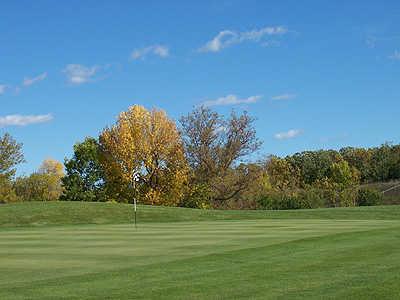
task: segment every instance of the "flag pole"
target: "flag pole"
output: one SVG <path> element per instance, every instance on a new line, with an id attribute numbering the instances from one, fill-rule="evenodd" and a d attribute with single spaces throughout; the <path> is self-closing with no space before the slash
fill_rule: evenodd
<path id="1" fill-rule="evenodd" d="M 136 198 L 134 198 L 134 220 L 135 228 L 137 228 L 137 205 Z"/>

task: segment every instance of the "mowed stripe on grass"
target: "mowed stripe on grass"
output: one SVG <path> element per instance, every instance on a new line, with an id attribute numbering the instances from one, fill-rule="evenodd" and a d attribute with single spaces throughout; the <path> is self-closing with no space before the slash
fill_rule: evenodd
<path id="1" fill-rule="evenodd" d="M 257 220 L 236 220 L 140 224 L 137 230 L 130 224 L 56 226 L 29 228 L 3 228 L 0 232 L 0 299 L 53 299 L 57 298 L 74 299 L 163 299 L 257 298 L 261 299 L 281 297 L 286 298 L 320 298 L 325 295 L 336 298 L 351 297 L 390 299 L 399 295 L 398 285 L 400 266 L 400 222 L 393 220 L 361 220 L 261 219 Z"/>

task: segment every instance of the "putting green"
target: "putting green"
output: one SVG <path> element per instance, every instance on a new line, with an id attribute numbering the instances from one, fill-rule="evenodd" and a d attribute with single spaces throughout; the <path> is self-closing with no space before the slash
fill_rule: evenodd
<path id="1" fill-rule="evenodd" d="M 136 229 L 130 224 L 48 226 L 38 227 L 1 228 L 0 233 L 0 299 L 222 299 L 315 298 L 393 299 L 400 297 L 398 282 L 400 278 L 400 222 L 396 220 L 333 220 L 311 219 L 259 219 L 255 220 L 229 220 L 213 221 L 148 223 L 142 224 Z"/>

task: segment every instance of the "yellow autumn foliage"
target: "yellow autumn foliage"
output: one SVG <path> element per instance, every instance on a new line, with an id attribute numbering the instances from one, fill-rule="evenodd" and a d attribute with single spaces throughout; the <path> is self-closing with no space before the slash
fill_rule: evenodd
<path id="1" fill-rule="evenodd" d="M 59 177 L 63 177 L 64 175 L 64 168 L 62 163 L 58 161 L 51 158 L 48 158 L 44 160 L 39 168 L 39 173 L 44 174 L 51 174 Z"/>
<path id="2" fill-rule="evenodd" d="M 182 142 L 174 121 L 169 118 L 163 110 L 154 109 L 150 111 L 139 105 L 135 105 L 119 115 L 116 124 L 103 130 L 99 138 L 101 153 L 101 161 L 105 170 L 108 189 L 114 193 L 113 198 L 126 198 L 128 194 L 145 204 L 177 205 L 183 196 L 188 175 L 188 169 L 184 154 Z M 130 202 L 134 199 L 121 199 Z"/>

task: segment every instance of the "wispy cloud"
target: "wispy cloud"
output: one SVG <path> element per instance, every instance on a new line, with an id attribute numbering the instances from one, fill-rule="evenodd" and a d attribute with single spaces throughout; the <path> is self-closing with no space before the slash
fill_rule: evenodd
<path id="1" fill-rule="evenodd" d="M 209 41 L 203 46 L 198 50 L 201 52 L 218 52 L 223 49 L 233 45 L 248 41 L 259 42 L 263 40 L 266 36 L 281 35 L 285 34 L 289 31 L 285 27 L 281 26 L 274 27 L 266 27 L 256 30 L 241 32 L 229 30 L 224 30 L 218 33 L 213 39 Z"/>
<path id="2" fill-rule="evenodd" d="M 6 90 L 10 90 L 17 94 L 21 91 L 22 87 L 27 87 L 32 85 L 36 83 L 45 79 L 46 79 L 47 75 L 47 72 L 45 72 L 33 78 L 25 77 L 23 80 L 22 84 L 13 86 L 12 85 L 0 84 L 0 95 L 2 95 L 6 93 Z"/>
<path id="3" fill-rule="evenodd" d="M 400 60 L 400 51 L 395 50 L 393 54 L 388 57 L 391 59 L 396 60 Z"/>
<path id="4" fill-rule="evenodd" d="M 240 98 L 233 94 L 232 94 L 212 100 L 208 100 L 203 102 L 202 105 L 205 106 L 214 106 L 227 105 L 248 104 L 254 103 L 258 101 L 258 100 L 262 98 L 263 97 L 259 95 L 253 96 L 251 96 L 247 98 Z"/>
<path id="5" fill-rule="evenodd" d="M 0 116 L 0 127 L 15 126 L 24 126 L 32 124 L 41 123 L 47 122 L 52 120 L 53 116 L 51 114 L 41 115 L 21 115 L 18 114 L 14 115 Z"/>
<path id="6" fill-rule="evenodd" d="M 31 86 L 31 85 L 41 81 L 47 78 L 47 72 L 45 72 L 35 77 L 31 78 L 25 77 L 23 81 L 23 86 Z"/>
<path id="7" fill-rule="evenodd" d="M 130 56 L 132 60 L 143 59 L 148 55 L 151 54 L 164 58 L 168 57 L 169 55 L 169 49 L 167 46 L 161 45 L 153 45 L 147 47 L 134 49 L 131 54 L 131 56 Z"/>
<path id="8" fill-rule="evenodd" d="M 298 96 L 295 94 L 285 93 L 286 94 L 277 95 L 270 98 L 273 100 L 288 100 L 296 98 Z"/>
<path id="9" fill-rule="evenodd" d="M 0 95 L 3 95 L 5 92 L 7 88 L 7 85 L 3 84 L 0 84 Z"/>
<path id="10" fill-rule="evenodd" d="M 275 139 L 282 140 L 294 138 L 302 134 L 303 132 L 302 130 L 298 129 L 292 129 L 286 132 L 283 132 L 277 133 L 274 135 Z"/>
<path id="11" fill-rule="evenodd" d="M 72 84 L 77 85 L 89 82 L 93 80 L 93 78 L 99 70 L 100 68 L 99 66 L 95 66 L 87 67 L 83 65 L 77 64 L 69 64 L 64 68 L 63 72 L 66 74 L 67 80 L 68 82 Z"/>

